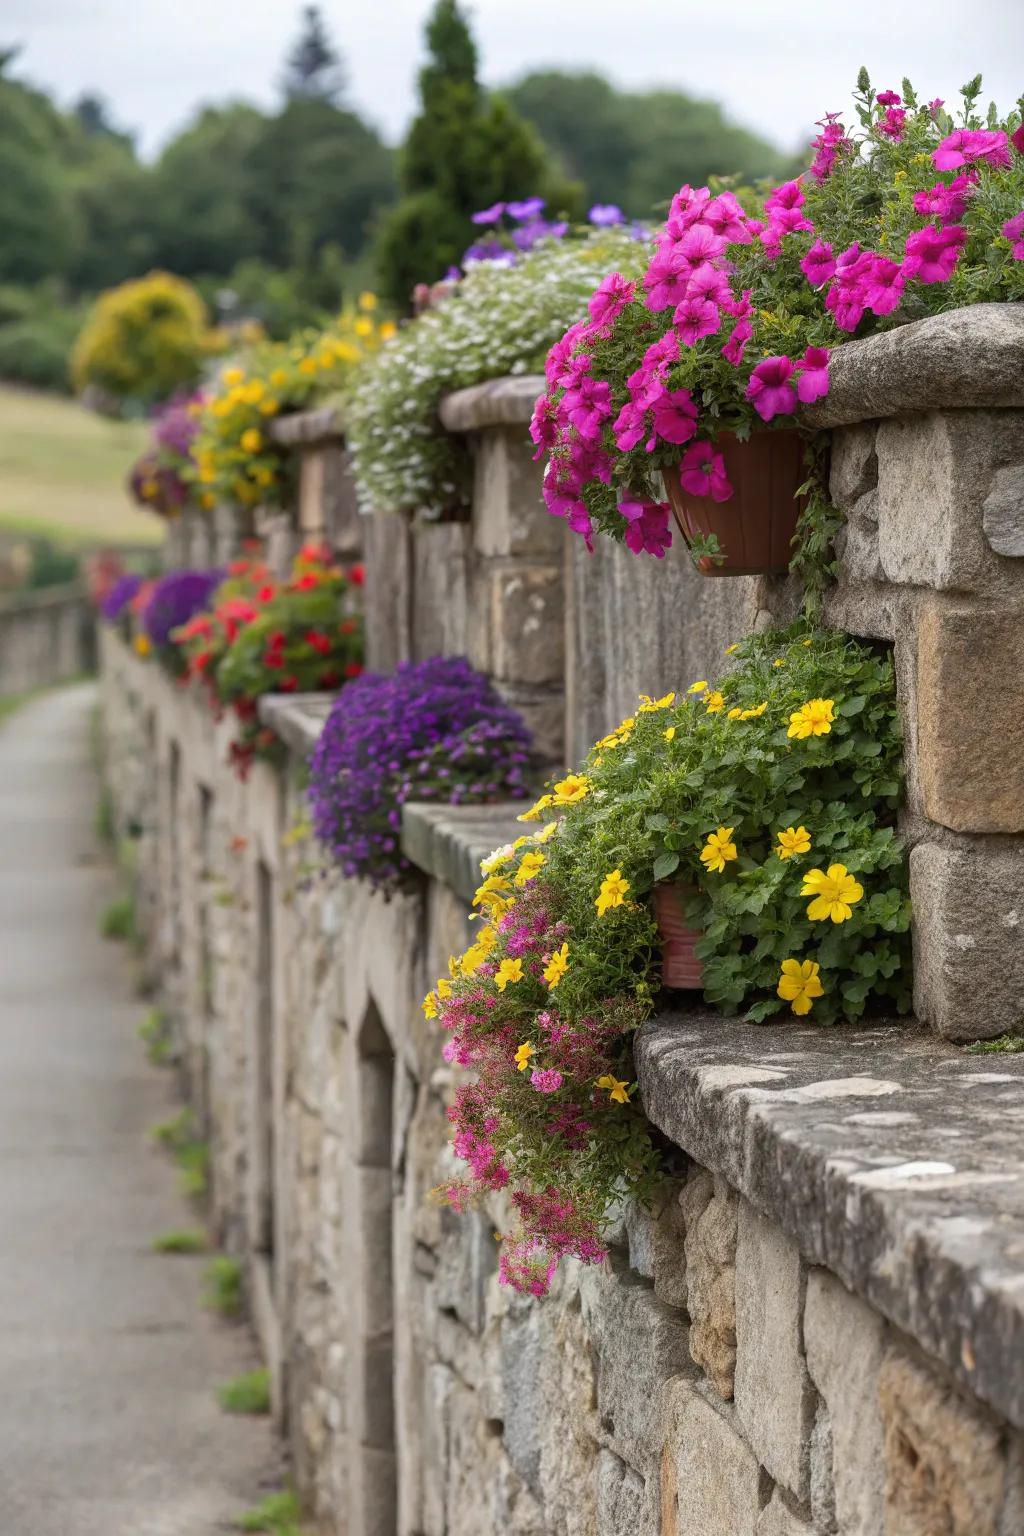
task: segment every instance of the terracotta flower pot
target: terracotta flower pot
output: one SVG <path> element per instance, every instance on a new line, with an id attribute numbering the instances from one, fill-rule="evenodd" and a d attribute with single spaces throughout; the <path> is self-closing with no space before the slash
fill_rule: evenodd
<path id="1" fill-rule="evenodd" d="M 652 893 L 654 914 L 662 940 L 662 982 L 665 987 L 675 989 L 698 990 L 703 987 L 703 963 L 694 955 L 694 946 L 703 936 L 702 931 L 689 925 L 684 916 L 684 902 L 694 889 L 683 881 L 669 882 L 665 881 L 655 886 Z"/>
<path id="2" fill-rule="evenodd" d="M 698 562 L 697 569 L 707 576 L 733 576 L 786 573 L 792 553 L 791 545 L 802 504 L 794 494 L 808 476 L 803 461 L 803 441 L 796 430 L 756 431 L 745 443 L 730 433 L 722 433 L 715 446 L 724 459 L 726 473 L 734 492 L 725 502 L 715 502 L 710 496 L 696 497 L 683 490 L 676 466 L 663 471 L 670 507 L 680 531 L 688 542 L 695 536 L 716 534 L 724 559 L 720 564 L 706 557 Z"/>

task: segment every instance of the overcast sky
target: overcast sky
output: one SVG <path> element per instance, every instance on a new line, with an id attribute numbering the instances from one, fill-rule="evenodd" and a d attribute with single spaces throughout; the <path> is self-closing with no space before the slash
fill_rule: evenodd
<path id="1" fill-rule="evenodd" d="M 964 78 L 980 69 L 989 95 L 1007 110 L 1024 88 L 1024 0 L 720 0 L 472 0 L 471 12 L 486 82 L 497 86 L 535 67 L 596 68 L 624 87 L 669 86 L 724 102 L 733 116 L 784 146 L 793 147 L 823 111 L 846 107 L 858 66 L 865 62 L 877 87 L 896 87 L 907 72 L 922 96 L 952 98 Z M 68 102 L 88 89 L 106 96 L 120 125 L 134 130 L 145 153 L 153 153 L 201 104 L 241 97 L 266 106 L 274 103 L 282 58 L 296 31 L 299 0 L 0 0 L 0 41 L 22 43 L 21 72 Z M 432 0 L 325 0 L 322 8 L 348 67 L 351 100 L 391 141 L 398 141 L 414 107 L 422 28 Z"/>

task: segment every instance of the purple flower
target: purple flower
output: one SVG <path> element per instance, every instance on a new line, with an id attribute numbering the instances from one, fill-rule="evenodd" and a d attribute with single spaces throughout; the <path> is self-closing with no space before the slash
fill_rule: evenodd
<path id="1" fill-rule="evenodd" d="M 158 579 L 140 615 L 141 626 L 153 645 L 158 649 L 171 645 L 172 632 L 209 607 L 214 593 L 224 579 L 224 571 L 219 568 L 210 569 L 173 571 Z"/>
<path id="2" fill-rule="evenodd" d="M 785 356 L 774 356 L 763 359 L 754 369 L 745 396 L 753 405 L 759 416 L 766 422 L 771 421 L 776 415 L 794 413 L 797 403 L 796 391 L 789 379 L 794 369 L 791 360 Z"/>
<path id="3" fill-rule="evenodd" d="M 588 215 L 589 222 L 595 226 L 604 227 L 619 225 L 625 223 L 625 216 L 622 210 L 617 205 L 607 204 L 595 204 L 590 209 Z"/>
<path id="4" fill-rule="evenodd" d="M 112 624 L 120 617 L 136 594 L 142 583 L 142 576 L 129 571 L 118 578 L 102 601 L 101 610 L 105 619 Z"/>
<path id="5" fill-rule="evenodd" d="M 475 225 L 481 225 L 498 224 L 507 206 L 504 202 L 498 202 L 488 208 L 478 211 L 471 216 L 471 222 Z"/>
<path id="6" fill-rule="evenodd" d="M 546 200 L 538 196 L 533 196 L 521 201 L 513 201 L 508 203 L 505 209 L 511 218 L 517 221 L 524 221 L 538 218 L 546 206 Z"/>
<path id="7" fill-rule="evenodd" d="M 947 281 L 952 275 L 967 237 L 967 230 L 962 226 L 952 225 L 939 230 L 929 226 L 908 236 L 905 245 L 904 271 L 906 275 L 915 277 L 924 284 Z"/>

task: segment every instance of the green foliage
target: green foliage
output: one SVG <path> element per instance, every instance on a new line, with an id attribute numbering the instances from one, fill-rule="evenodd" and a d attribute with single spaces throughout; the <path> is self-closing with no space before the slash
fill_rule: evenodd
<path id="1" fill-rule="evenodd" d="M 0 287 L 0 378 L 39 388 L 70 391 L 69 357 L 83 321 L 79 305 L 71 304 L 52 283 L 43 283 L 31 288 Z"/>
<path id="2" fill-rule="evenodd" d="M 101 788 L 95 815 L 94 827 L 96 836 L 99 841 L 109 847 L 113 846 L 116 836 L 116 824 L 113 798 L 108 786 L 104 784 Z"/>
<path id="3" fill-rule="evenodd" d="M 344 85 L 344 72 L 338 53 L 331 43 L 319 5 L 305 5 L 302 14 L 302 28 L 299 38 L 289 54 L 283 85 L 287 99 L 310 99 L 335 102 L 342 92 Z"/>
<path id="4" fill-rule="evenodd" d="M 1024 1052 L 1024 1036 L 1009 1034 L 992 1039 L 979 1041 L 965 1047 L 965 1054 L 1014 1054 Z"/>
<path id="5" fill-rule="evenodd" d="M 218 1389 L 218 1400 L 223 1410 L 229 1413 L 244 1415 L 264 1415 L 270 1412 L 270 1389 L 269 1372 L 264 1368 L 259 1368 L 231 1380 Z"/>
<path id="6" fill-rule="evenodd" d="M 48 538 L 40 536 L 29 540 L 30 563 L 25 585 L 32 590 L 70 584 L 76 580 L 79 574 L 79 560 L 71 550 L 56 544 Z"/>
<path id="7" fill-rule="evenodd" d="M 459 261 L 475 235 L 470 215 L 498 201 L 538 194 L 546 196 L 552 208 L 578 209 L 578 190 L 552 176 L 542 142 L 503 97 L 486 94 L 476 81 L 476 51 L 465 15 L 455 0 L 438 0 L 425 28 L 429 58 L 419 77 L 421 111 L 410 127 L 401 162 L 401 201 L 384 219 L 377 249 L 380 292 L 398 308 L 406 308 L 416 283 L 435 281 Z"/>
<path id="8" fill-rule="evenodd" d="M 101 915 L 100 930 L 102 937 L 112 940 L 129 941 L 135 938 L 135 916 L 133 899 L 127 895 L 120 895 L 111 900 Z"/>
<path id="9" fill-rule="evenodd" d="M 237 1259 L 224 1255 L 218 1255 L 208 1266 L 204 1275 L 206 1286 L 203 1297 L 204 1305 L 227 1318 L 236 1319 L 243 1314 L 243 1273 L 241 1264 Z"/>
<path id="10" fill-rule="evenodd" d="M 186 1228 L 170 1230 L 157 1236 L 152 1245 L 155 1252 L 163 1254 L 186 1255 L 200 1254 L 208 1249 L 208 1238 L 204 1230 L 197 1228 Z"/>
<path id="11" fill-rule="evenodd" d="M 177 1146 L 174 1152 L 174 1159 L 181 1171 L 179 1182 L 181 1192 L 184 1196 L 199 1201 L 204 1199 L 208 1191 L 208 1184 L 210 1160 L 209 1144 L 202 1140 L 194 1139 Z"/>
<path id="12" fill-rule="evenodd" d="M 643 249 L 619 230 L 594 230 L 581 239 L 541 243 L 514 269 L 479 263 L 457 286 L 448 298 L 403 328 L 397 337 L 357 373 L 346 412 L 347 437 L 362 508 L 423 509 L 435 517 L 466 506 L 472 479 L 472 460 L 463 442 L 440 428 L 436 407 L 444 394 L 491 378 L 539 370 L 549 346 L 559 338 L 608 268 L 618 265 L 627 270 L 643 258 Z"/>
<path id="13" fill-rule="evenodd" d="M 272 1536 L 300 1536 L 301 1508 L 297 1496 L 290 1490 L 283 1490 L 267 1496 L 256 1506 L 241 1516 L 235 1524 L 239 1530 L 251 1532 L 265 1532 Z"/>
<path id="14" fill-rule="evenodd" d="M 153 1126 L 148 1133 L 150 1139 L 155 1143 L 173 1151 L 194 1140 L 194 1120 L 190 1109 L 184 1107 L 178 1114 Z M 164 1017 L 159 1010 L 152 1010 L 140 1030 L 140 1037 L 147 1041 L 164 1030 Z"/>
<path id="15" fill-rule="evenodd" d="M 588 203 L 615 203 L 633 217 L 647 217 L 664 206 L 667 197 L 684 181 L 698 187 L 714 176 L 737 176 L 744 181 L 783 176 L 789 168 L 787 157 L 758 136 L 730 122 L 717 104 L 669 91 L 621 93 L 596 73 L 552 70 L 530 73 L 507 92 L 513 108 L 534 126 L 570 178 L 584 184 Z"/>
<path id="16" fill-rule="evenodd" d="M 173 1050 L 169 1018 L 161 1008 L 153 1007 L 145 1016 L 137 1031 L 138 1037 L 145 1044 L 147 1059 L 155 1065 L 167 1065 L 171 1062 Z M 158 1127 L 151 1133 L 155 1139 L 167 1140 L 157 1133 L 164 1128 Z M 177 1120 L 166 1124 L 175 1125 Z M 174 1144 L 166 1140 L 167 1145 Z"/>
<path id="17" fill-rule="evenodd" d="M 79 390 L 92 385 L 117 402 L 138 405 L 159 402 L 197 382 L 205 358 L 213 348 L 213 338 L 208 329 L 205 307 L 198 293 L 190 284 L 165 272 L 151 272 L 147 277 L 126 283 L 102 295 L 95 304 L 77 340 L 72 357 L 72 379 Z"/>

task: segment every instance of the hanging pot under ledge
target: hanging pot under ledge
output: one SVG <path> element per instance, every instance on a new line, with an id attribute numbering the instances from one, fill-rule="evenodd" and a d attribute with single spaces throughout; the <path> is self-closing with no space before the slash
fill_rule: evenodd
<path id="1" fill-rule="evenodd" d="M 704 935 L 701 930 L 690 925 L 684 915 L 685 904 L 696 888 L 683 881 L 665 881 L 654 886 L 652 894 L 654 915 L 662 941 L 662 983 L 667 988 L 682 990 L 701 990 L 703 986 L 703 962 L 694 954 L 694 947 Z"/>
<path id="2" fill-rule="evenodd" d="M 678 465 L 662 471 L 674 520 L 687 543 L 699 536 L 716 535 L 722 557 L 719 562 L 705 555 L 697 563 L 697 569 L 705 576 L 781 575 L 787 572 L 792 553 L 792 542 L 803 503 L 795 493 L 808 476 L 804 463 L 804 442 L 797 430 L 757 431 L 743 442 L 731 433 L 721 433 L 714 447 L 722 456 L 733 494 L 727 501 L 715 502 L 711 496 L 694 496 L 681 488 Z"/>

